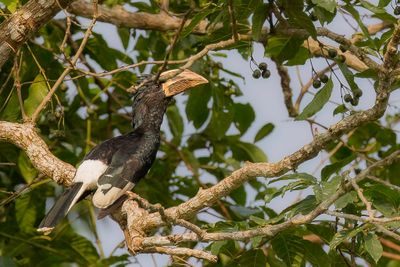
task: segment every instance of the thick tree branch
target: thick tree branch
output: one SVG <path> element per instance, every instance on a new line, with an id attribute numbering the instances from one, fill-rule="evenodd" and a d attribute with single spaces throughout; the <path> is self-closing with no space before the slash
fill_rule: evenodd
<path id="1" fill-rule="evenodd" d="M 172 16 L 165 12 L 162 12 L 154 14 L 143 12 L 130 12 L 118 5 L 111 8 L 108 8 L 104 6 L 99 6 L 98 11 L 98 21 L 107 22 L 113 24 L 118 27 L 124 27 L 137 29 L 163 31 L 176 30 L 181 26 L 182 19 Z M 84 0 L 79 0 L 71 4 L 68 11 L 76 15 L 88 18 L 93 18 L 93 6 L 88 2 Z M 208 21 L 201 21 L 193 30 L 194 33 L 205 34 L 207 31 Z M 191 23 L 189 19 L 185 24 Z"/>
<path id="2" fill-rule="evenodd" d="M 29 2 L 8 17 L 0 26 L 0 69 L 4 64 L 12 55 L 16 53 L 29 37 L 39 29 L 58 13 L 61 9 L 69 5 L 73 0 L 30 0 Z"/>
<path id="3" fill-rule="evenodd" d="M 201 239 L 195 233 L 188 233 L 165 236 L 142 237 L 139 241 L 136 235 L 137 240 L 133 244 L 138 246 L 135 248 L 129 247 L 131 249 L 140 251 L 148 246 L 165 246 L 176 245 L 183 242 L 207 241 L 230 240 L 240 240 L 244 241 L 256 236 L 273 236 L 282 231 L 291 227 L 304 224 L 310 222 L 325 211 L 341 196 L 351 189 L 352 185 L 351 182 L 348 182 L 333 194 L 323 201 L 314 209 L 308 214 L 295 216 L 284 222 L 274 225 L 267 225 L 263 227 L 248 230 L 233 232 L 227 232 L 205 233 Z M 396 151 L 386 158 L 373 164 L 355 177 L 354 180 L 358 182 L 362 181 L 371 171 L 391 164 L 395 161 L 399 159 L 400 151 Z M 374 222 L 384 222 L 397 221 L 399 218 L 380 220 L 378 218 L 374 218 Z M 355 216 L 357 219 L 362 217 Z M 364 221 L 370 221 L 369 218 Z"/>
<path id="4" fill-rule="evenodd" d="M 69 185 L 71 182 L 75 172 L 75 168 L 69 164 L 62 161 L 53 155 L 46 144 L 36 131 L 33 124 L 27 123 L 22 124 L 0 121 L 0 140 L 14 144 L 23 150 L 27 155 L 36 169 L 43 174 L 51 178 L 58 183 L 65 185 Z"/>

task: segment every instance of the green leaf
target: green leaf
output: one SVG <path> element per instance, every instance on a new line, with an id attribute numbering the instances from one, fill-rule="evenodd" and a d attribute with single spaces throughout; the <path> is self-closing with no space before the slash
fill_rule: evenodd
<path id="1" fill-rule="evenodd" d="M 230 208 L 235 214 L 236 215 L 240 218 L 245 219 L 249 217 L 250 215 L 254 215 L 261 212 L 260 210 L 255 208 L 251 208 L 240 206 L 230 206 Z"/>
<path id="2" fill-rule="evenodd" d="M 385 7 L 393 0 L 379 0 L 379 2 L 378 6 L 381 7 Z"/>
<path id="3" fill-rule="evenodd" d="M 296 26 L 298 26 L 304 29 L 316 40 L 317 34 L 314 24 L 308 15 L 303 11 L 304 5 L 304 4 L 303 0 L 286 0 L 284 1 L 285 11 L 287 13 L 289 20 L 290 23 Z"/>
<path id="4" fill-rule="evenodd" d="M 232 193 L 230 195 L 233 199 L 238 205 L 245 206 L 246 204 L 246 202 L 247 194 L 245 189 L 244 186 L 240 186 L 240 187 L 232 191 Z"/>
<path id="5" fill-rule="evenodd" d="M 265 267 L 267 263 L 267 259 L 262 249 L 252 249 L 254 250 L 249 250 L 244 253 L 238 258 L 235 261 L 235 266 L 247 267 L 251 266 L 252 267 Z"/>
<path id="6" fill-rule="evenodd" d="M 260 141 L 272 132 L 275 126 L 271 123 L 267 123 L 262 127 L 261 128 L 257 133 L 254 139 L 254 142 Z"/>
<path id="7" fill-rule="evenodd" d="M 310 58 L 310 53 L 307 49 L 302 46 L 298 49 L 298 50 L 295 55 L 284 64 L 287 66 L 291 66 L 304 65 L 306 61 Z"/>
<path id="8" fill-rule="evenodd" d="M 354 90 L 359 89 L 358 85 L 355 83 L 354 79 L 354 75 L 349 69 L 346 64 L 338 62 L 339 63 L 337 63 L 340 69 L 349 85 L 352 91 L 354 92 Z"/>
<path id="9" fill-rule="evenodd" d="M 371 38 L 367 27 L 364 25 L 363 20 L 360 16 L 359 12 L 355 9 L 353 5 L 349 4 L 345 4 L 347 5 L 342 6 L 342 8 L 349 12 L 357 22 L 361 29 L 364 35 L 370 40 L 371 40 Z"/>
<path id="10" fill-rule="evenodd" d="M 12 13 L 16 11 L 19 5 L 19 0 L 1 0 L 0 2 L 2 2 L 6 7 L 7 5 L 7 9 L 11 12 L 12 12 Z"/>
<path id="11" fill-rule="evenodd" d="M 208 103 L 211 97 L 211 92 L 210 88 L 205 86 L 200 87 L 189 91 L 189 97 L 186 106 L 185 110 L 189 121 L 192 121 L 195 128 L 197 129 L 201 127 L 208 118 L 210 112 L 208 107 Z"/>
<path id="12" fill-rule="evenodd" d="M 16 90 L 12 90 L 14 91 L 11 91 L 9 97 L 6 101 L 8 101 L 4 109 L 0 114 L 1 114 L 1 119 L 7 121 L 16 121 L 20 118 L 20 114 L 21 114 L 19 102 Z M 0 103 L 0 109 L 3 105 L 3 103 Z"/>
<path id="13" fill-rule="evenodd" d="M 182 39 L 191 33 L 196 26 L 206 17 L 212 13 L 215 12 L 216 9 L 206 9 L 203 11 L 199 12 L 192 18 L 190 22 L 182 31 L 181 35 L 181 39 Z"/>
<path id="14" fill-rule="evenodd" d="M 184 130 L 184 125 L 183 120 L 178 109 L 176 105 L 169 105 L 167 109 L 166 113 L 168 121 L 168 124 L 174 139 L 173 138 L 173 143 L 179 145 L 181 141 L 183 132 Z"/>
<path id="15" fill-rule="evenodd" d="M 342 167 L 346 166 L 348 164 L 353 161 L 356 157 L 356 154 L 351 154 L 351 155 L 339 161 L 333 163 L 324 167 L 321 171 L 321 179 L 324 181 L 326 181 L 332 174 L 340 171 Z"/>
<path id="16" fill-rule="evenodd" d="M 341 113 L 344 113 L 349 110 L 347 108 L 344 104 L 340 104 L 342 105 L 339 105 L 334 109 L 333 114 L 334 115 Z"/>
<path id="17" fill-rule="evenodd" d="M 265 162 L 267 161 L 267 157 L 263 151 L 259 148 L 253 144 L 249 143 L 242 142 L 238 141 L 233 145 L 243 151 L 247 156 L 251 162 Z"/>
<path id="18" fill-rule="evenodd" d="M 361 0 L 360 1 L 361 5 L 365 8 L 367 9 L 373 13 L 378 14 L 386 13 L 385 9 L 378 6 L 375 6 L 367 1 Z"/>
<path id="19" fill-rule="evenodd" d="M 320 245 L 312 243 L 312 242 L 305 240 L 301 237 L 297 236 L 292 232 L 287 233 L 281 233 L 272 239 L 271 243 L 274 250 L 279 257 L 289 266 L 303 266 L 302 262 L 306 261 L 310 262 L 314 266 L 319 266 L 321 267 L 330 266 L 330 260 L 328 256 L 325 252 Z"/>
<path id="20" fill-rule="evenodd" d="M 21 151 L 18 158 L 18 167 L 20 171 L 26 182 L 27 183 L 29 183 L 37 176 L 38 172 L 29 159 L 26 154 L 22 151 Z"/>
<path id="21" fill-rule="evenodd" d="M 32 194 L 30 193 L 26 193 L 16 199 L 15 204 L 15 212 L 16 220 L 20 230 L 23 232 L 30 232 L 34 229 L 34 225 L 36 220 L 36 214 L 35 203 L 33 200 Z"/>
<path id="22" fill-rule="evenodd" d="M 333 87 L 333 83 L 331 79 L 325 84 L 325 85 L 322 89 L 317 92 L 313 99 L 296 118 L 296 120 L 304 120 L 312 116 L 322 109 L 324 106 L 328 101 L 331 95 Z"/>
<path id="23" fill-rule="evenodd" d="M 292 217 L 298 214 L 304 214 L 308 213 L 314 209 L 317 205 L 318 204 L 314 195 L 309 195 L 308 196 L 285 209 L 282 213 L 287 213 L 287 217 L 291 218 Z"/>
<path id="24" fill-rule="evenodd" d="M 375 263 L 377 263 L 381 257 L 383 252 L 383 248 L 382 245 L 379 240 L 377 235 L 373 233 L 369 233 L 365 236 L 364 237 L 364 242 L 366 251 L 370 254 L 370 256 L 374 259 Z"/>
<path id="25" fill-rule="evenodd" d="M 253 122 L 255 118 L 255 113 L 251 105 L 247 104 L 236 103 L 233 105 L 234 115 L 233 120 L 235 123 L 235 125 L 242 135 L 246 132 Z"/>
<path id="26" fill-rule="evenodd" d="M 293 59 L 291 58 L 295 57 L 303 43 L 304 39 L 296 36 L 284 37 L 272 36 L 268 41 L 268 43 L 266 47 L 265 53 L 267 56 L 274 57 L 278 62 L 282 63 L 286 60 Z"/>
<path id="27" fill-rule="evenodd" d="M 117 27 L 117 30 L 122 43 L 124 48 L 127 49 L 129 44 L 130 36 L 130 30 L 129 28 L 121 27 Z"/>
<path id="28" fill-rule="evenodd" d="M 255 9 L 252 19 L 252 33 L 254 40 L 259 40 L 261 34 L 262 28 L 263 25 L 268 15 L 268 4 L 266 3 L 259 3 Z"/>
<path id="29" fill-rule="evenodd" d="M 321 181 L 321 184 L 319 185 L 314 186 L 314 190 L 316 198 L 319 203 L 327 199 L 333 195 L 337 190 L 340 186 L 343 179 L 341 176 L 336 176 L 329 181 Z"/>
<path id="30" fill-rule="evenodd" d="M 24 102 L 24 106 L 25 112 L 27 116 L 31 116 L 42 101 L 47 94 L 48 89 L 44 78 L 41 74 L 40 74 L 35 77 L 35 78 L 28 90 L 28 97 Z"/>
<path id="31" fill-rule="evenodd" d="M 332 13 L 335 11 L 337 5 L 335 0 L 312 0 L 312 3 Z"/>
<path id="32" fill-rule="evenodd" d="M 354 229 L 348 230 L 343 230 L 339 232 L 336 233 L 330 242 L 329 245 L 331 251 L 335 250 L 337 246 L 338 246 L 343 242 L 349 239 L 350 239 L 366 229 L 369 226 L 366 224 L 362 226 Z"/>
<path id="33" fill-rule="evenodd" d="M 334 204 L 337 210 L 338 208 L 339 210 L 344 208 L 349 204 L 357 203 L 358 201 L 357 193 L 355 191 L 351 191 L 340 197 L 336 200 Z"/>

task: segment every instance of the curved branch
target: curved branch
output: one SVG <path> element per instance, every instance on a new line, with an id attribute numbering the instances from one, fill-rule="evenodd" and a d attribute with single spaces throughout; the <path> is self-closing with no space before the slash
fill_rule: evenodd
<path id="1" fill-rule="evenodd" d="M 14 144 L 23 150 L 27 155 L 36 169 L 43 174 L 51 178 L 58 183 L 65 185 L 69 185 L 71 182 L 75 172 L 75 168 L 71 165 L 62 161 L 53 155 L 46 144 L 36 131 L 33 124 L 29 123 L 25 123 L 23 124 L 0 121 L 0 140 Z"/>
<path id="2" fill-rule="evenodd" d="M 0 69 L 11 55 L 15 54 L 28 38 L 45 24 L 59 12 L 63 8 L 69 5 L 73 0 L 31 0 L 8 17 L 0 26 Z"/>
<path id="3" fill-rule="evenodd" d="M 119 5 L 109 8 L 99 5 L 98 10 L 98 20 L 104 22 L 111 23 L 118 27 L 123 27 L 146 30 L 166 31 L 173 30 L 177 30 L 180 26 L 182 22 L 182 19 L 172 16 L 165 12 L 162 12 L 154 14 L 143 12 L 130 12 Z M 88 18 L 93 18 L 93 6 L 84 0 L 78 0 L 71 4 L 68 11 L 76 15 Z M 207 31 L 208 21 L 201 21 L 192 32 L 200 34 L 205 34 Z M 190 19 L 185 24 L 187 25 L 190 23 Z"/>

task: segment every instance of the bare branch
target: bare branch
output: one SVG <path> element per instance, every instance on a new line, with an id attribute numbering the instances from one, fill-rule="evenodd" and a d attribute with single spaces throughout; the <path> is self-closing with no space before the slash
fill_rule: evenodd
<path id="1" fill-rule="evenodd" d="M 12 55 L 16 53 L 29 37 L 50 20 L 53 16 L 72 2 L 72 0 L 31 0 L 22 7 L 12 14 L 4 21 L 0 24 L 0 69 L 4 64 Z"/>
<path id="2" fill-rule="evenodd" d="M 150 247 L 142 250 L 141 253 L 158 253 L 171 255 L 184 256 L 195 257 L 201 259 L 205 259 L 212 262 L 217 262 L 218 258 L 218 257 L 204 251 L 195 249 L 183 248 L 160 247 L 159 247 Z"/>
<path id="3" fill-rule="evenodd" d="M 161 12 L 157 14 L 153 14 L 142 12 L 130 12 L 126 10 L 121 6 L 118 5 L 111 8 L 108 8 L 104 6 L 99 6 L 98 11 L 99 15 L 98 20 L 103 22 L 107 22 L 115 25 L 118 27 L 124 27 L 137 29 L 163 31 L 176 30 L 181 26 L 182 19 L 171 16 L 166 12 Z M 76 15 L 88 18 L 92 18 L 93 14 L 93 9 L 92 5 L 84 0 L 76 0 L 70 6 L 68 11 Z M 194 33 L 205 34 L 207 31 L 208 22 L 202 20 L 193 30 Z M 189 19 L 186 24 L 190 23 Z"/>
<path id="4" fill-rule="evenodd" d="M 27 123 L 22 124 L 0 121 L 0 140 L 12 143 L 22 149 L 27 154 L 33 165 L 38 171 L 51 178 L 58 183 L 65 185 L 69 185 L 71 182 L 75 172 L 75 168 L 69 164 L 62 161 L 53 155 L 46 144 L 36 131 L 33 124 Z"/>
<path id="5" fill-rule="evenodd" d="M 275 60 L 273 60 L 276 64 L 278 73 L 281 79 L 280 81 L 284 97 L 284 102 L 287 110 L 290 117 L 296 117 L 298 114 L 298 112 L 293 105 L 292 97 L 293 95 L 292 90 L 290 86 L 290 76 L 289 76 L 287 68 L 280 64 Z"/>

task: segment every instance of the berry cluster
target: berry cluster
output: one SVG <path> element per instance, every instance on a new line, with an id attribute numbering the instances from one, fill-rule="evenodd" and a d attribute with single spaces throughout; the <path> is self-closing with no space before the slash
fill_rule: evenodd
<path id="1" fill-rule="evenodd" d="M 394 9 L 394 14 L 396 15 L 400 15 L 400 0 L 397 0 L 396 3 L 396 7 Z"/>
<path id="2" fill-rule="evenodd" d="M 324 84 L 328 82 L 329 78 L 326 74 L 322 74 L 318 76 L 316 76 L 313 78 L 313 82 L 312 86 L 316 89 L 320 88 L 323 82 Z"/>
<path id="3" fill-rule="evenodd" d="M 343 100 L 347 103 L 349 103 L 354 106 L 357 106 L 359 102 L 359 99 L 362 95 L 363 94 L 361 90 L 359 89 L 354 89 L 352 93 L 353 95 L 353 96 L 349 93 L 348 93 L 344 95 Z"/>
<path id="4" fill-rule="evenodd" d="M 271 72 L 268 70 L 268 66 L 267 63 L 263 62 L 258 65 L 258 69 L 254 70 L 252 76 L 254 77 L 252 78 L 259 79 L 261 77 L 265 79 L 269 78 L 271 76 Z"/>

